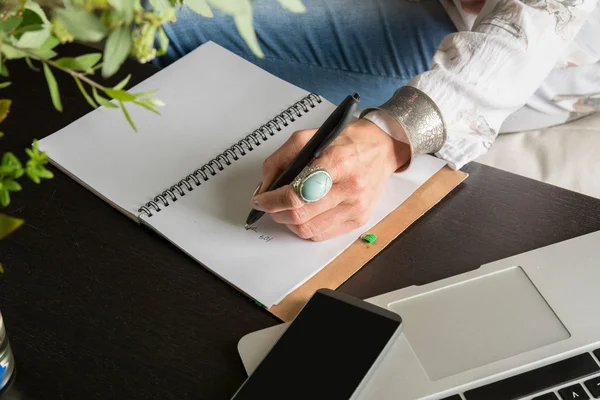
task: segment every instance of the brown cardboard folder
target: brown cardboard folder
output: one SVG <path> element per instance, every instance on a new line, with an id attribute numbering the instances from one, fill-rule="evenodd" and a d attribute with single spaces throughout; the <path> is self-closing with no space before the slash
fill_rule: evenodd
<path id="1" fill-rule="evenodd" d="M 467 173 L 455 171 L 446 166 L 434 175 L 419 188 L 407 200 L 369 231 L 377 235 L 376 243 L 366 244 L 359 239 L 312 278 L 292 292 L 279 303 L 269 308 L 267 310 L 285 322 L 291 321 L 316 290 L 323 288 L 335 289 L 348 279 L 414 222 L 440 201 L 457 186 L 468 177 Z"/>

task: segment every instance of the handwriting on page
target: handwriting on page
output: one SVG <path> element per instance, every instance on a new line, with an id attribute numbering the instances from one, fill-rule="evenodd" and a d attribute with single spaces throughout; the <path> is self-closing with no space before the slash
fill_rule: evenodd
<path id="1" fill-rule="evenodd" d="M 258 228 L 256 227 L 248 226 L 250 227 L 245 227 L 246 231 L 251 231 L 255 233 L 259 234 L 258 239 L 263 241 L 268 242 L 274 239 L 273 237 L 267 235 L 261 234 L 258 232 Z"/>

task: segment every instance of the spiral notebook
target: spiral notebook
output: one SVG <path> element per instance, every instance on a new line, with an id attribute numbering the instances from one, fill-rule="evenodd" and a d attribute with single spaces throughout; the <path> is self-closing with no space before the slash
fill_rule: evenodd
<path id="1" fill-rule="evenodd" d="M 249 230 L 243 225 L 250 208 L 250 197 L 259 180 L 263 160 L 281 145 L 296 130 L 318 127 L 336 107 L 330 102 L 273 76 L 214 43 L 207 43 L 131 89 L 132 93 L 158 89 L 157 97 L 166 103 L 159 116 L 142 109 L 130 107 L 131 116 L 137 125 L 137 134 L 131 129 L 119 111 L 100 107 L 39 142 L 53 164 L 131 218 L 155 231 L 228 283 L 271 310 L 318 273 L 356 241 L 361 232 L 355 231 L 325 242 L 304 241 L 265 217 Z M 371 227 L 399 206 L 421 186 L 444 167 L 444 163 L 433 157 L 419 157 L 409 172 L 392 176 L 371 220 L 365 229 Z M 427 209 L 438 200 L 439 196 L 427 202 Z M 442 196 L 459 182 L 456 178 Z"/>

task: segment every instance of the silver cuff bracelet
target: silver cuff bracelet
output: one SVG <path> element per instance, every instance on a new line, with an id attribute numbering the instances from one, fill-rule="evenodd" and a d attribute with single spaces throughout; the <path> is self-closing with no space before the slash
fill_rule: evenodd
<path id="1" fill-rule="evenodd" d="M 379 110 L 385 112 L 396 120 L 405 130 L 411 149 L 411 160 L 416 156 L 423 154 L 435 153 L 441 149 L 445 142 L 446 138 L 446 127 L 440 110 L 431 98 L 420 90 L 411 86 L 404 86 L 397 90 L 391 99 L 379 107 L 370 107 L 366 109 L 361 113 L 361 117 L 374 110 Z"/>

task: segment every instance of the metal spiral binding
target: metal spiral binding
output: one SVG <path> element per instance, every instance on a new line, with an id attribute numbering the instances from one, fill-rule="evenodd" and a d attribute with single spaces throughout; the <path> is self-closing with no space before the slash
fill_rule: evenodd
<path id="1" fill-rule="evenodd" d="M 317 95 L 312 93 L 295 103 L 266 123 L 243 138 L 220 154 L 185 177 L 177 183 L 156 196 L 138 209 L 138 212 L 143 213 L 148 217 L 168 206 L 199 186 L 236 161 L 273 136 L 298 118 L 300 118 L 323 100 Z"/>

